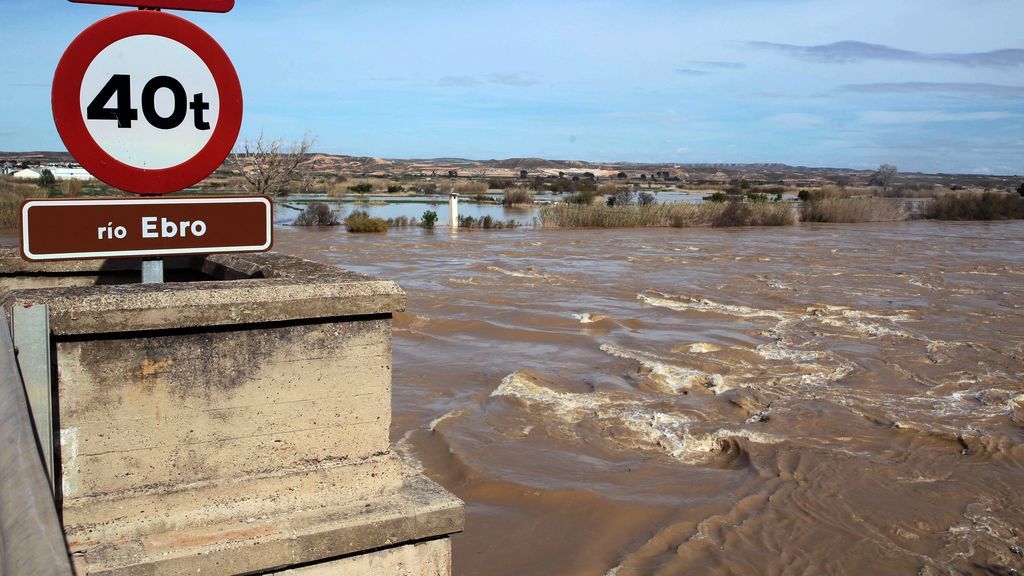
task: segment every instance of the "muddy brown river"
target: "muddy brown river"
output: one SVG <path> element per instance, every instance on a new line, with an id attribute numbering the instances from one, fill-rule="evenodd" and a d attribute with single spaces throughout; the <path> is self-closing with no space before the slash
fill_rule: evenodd
<path id="1" fill-rule="evenodd" d="M 833 574 L 1012 574 L 1024 571 L 1024 223 L 814 225 L 769 229 L 518 230 L 514 232 L 409 230 L 363 236 L 332 230 L 278 228 L 277 250 L 396 280 L 409 294 L 408 311 L 397 316 L 394 347 L 394 443 L 431 477 L 459 495 L 467 504 L 466 532 L 454 539 L 455 573 L 462 575 Z"/>

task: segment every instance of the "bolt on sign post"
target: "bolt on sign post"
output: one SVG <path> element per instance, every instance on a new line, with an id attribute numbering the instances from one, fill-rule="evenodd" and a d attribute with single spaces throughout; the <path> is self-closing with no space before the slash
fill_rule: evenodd
<path id="1" fill-rule="evenodd" d="M 183 190 L 203 180 L 220 167 L 235 145 L 241 125 L 243 105 L 241 86 L 232 62 L 218 43 L 203 30 L 181 17 L 154 10 L 133 10 L 108 17 L 87 28 L 69 46 L 59 63 L 53 81 L 52 103 L 55 125 L 69 152 L 90 174 L 116 188 L 140 195 L 138 199 L 29 200 L 22 204 L 22 255 L 29 260 L 155 256 L 217 252 L 251 252 L 271 249 L 272 206 L 268 197 L 158 199 L 160 195 Z M 228 12 L 235 0 L 70 0 L 74 2 L 148 8 Z"/>

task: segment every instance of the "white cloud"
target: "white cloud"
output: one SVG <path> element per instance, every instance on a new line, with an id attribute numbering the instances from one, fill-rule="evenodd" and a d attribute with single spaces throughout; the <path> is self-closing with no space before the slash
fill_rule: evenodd
<path id="1" fill-rule="evenodd" d="M 920 111 L 867 111 L 862 113 L 860 118 L 863 123 L 880 125 L 899 124 L 919 124 L 924 123 L 947 122 L 991 121 L 1018 118 L 1022 114 L 997 111 L 967 112 L 960 113 L 935 110 L 922 110 Z"/>

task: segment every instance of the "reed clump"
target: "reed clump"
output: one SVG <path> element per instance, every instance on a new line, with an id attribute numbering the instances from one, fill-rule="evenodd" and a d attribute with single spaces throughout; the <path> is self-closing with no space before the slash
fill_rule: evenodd
<path id="1" fill-rule="evenodd" d="M 968 193 L 943 194 L 930 203 L 925 212 L 927 218 L 942 220 L 997 220 L 1024 219 L 1024 197 L 1019 195 L 993 192 Z"/>
<path id="2" fill-rule="evenodd" d="M 724 208 L 710 224 L 715 227 L 750 226 L 787 226 L 796 224 L 796 217 L 792 205 L 786 203 L 761 201 L 755 202 L 742 202 L 734 200 L 726 204 Z"/>
<path id="3" fill-rule="evenodd" d="M 835 197 L 812 199 L 803 203 L 800 210 L 800 220 L 806 222 L 855 223 L 862 222 L 885 222 L 906 220 L 908 216 L 905 205 L 902 201 L 888 198 L 870 197 L 857 197 L 851 198 Z"/>
<path id="4" fill-rule="evenodd" d="M 698 203 L 674 203 L 622 206 L 559 204 L 542 207 L 540 213 L 542 224 L 547 227 L 591 227 L 595 228 L 656 227 L 737 226 L 774 226 L 795 224 L 796 218 L 791 205 L 783 203 L 723 203 L 702 202 Z"/>
<path id="5" fill-rule="evenodd" d="M 488 183 L 483 181 L 462 181 L 454 184 L 451 190 L 463 196 L 473 196 L 479 194 L 485 194 L 489 189 Z"/>
<path id="6" fill-rule="evenodd" d="M 532 205 L 534 202 L 534 196 L 533 192 L 525 188 L 519 187 L 513 188 L 505 188 L 503 195 L 503 205 L 507 206 L 526 205 Z"/>

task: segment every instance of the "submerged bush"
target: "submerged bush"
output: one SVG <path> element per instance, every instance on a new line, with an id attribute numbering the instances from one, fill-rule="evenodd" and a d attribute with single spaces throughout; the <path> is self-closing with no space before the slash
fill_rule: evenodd
<path id="1" fill-rule="evenodd" d="M 438 218 L 438 216 L 436 212 L 430 210 L 426 210 L 423 214 L 421 219 L 420 226 L 427 229 L 434 229 Z"/>
<path id="2" fill-rule="evenodd" d="M 314 202 L 307 205 L 305 209 L 299 214 L 293 222 L 294 226 L 333 226 L 340 224 L 340 215 L 338 211 L 332 209 L 326 204 L 318 202 Z"/>
<path id="3" fill-rule="evenodd" d="M 371 193 L 373 190 L 373 185 L 370 183 L 364 182 L 354 185 L 348 186 L 348 190 L 355 193 L 364 194 Z"/>
<path id="4" fill-rule="evenodd" d="M 942 195 L 931 202 L 926 211 L 926 217 L 941 220 L 993 220 L 1024 219 L 1024 196 L 992 192 L 985 192 L 980 194 L 968 193 Z"/>
<path id="5" fill-rule="evenodd" d="M 652 205 L 656 203 L 656 198 L 654 194 L 646 191 L 643 191 L 638 194 L 637 200 L 637 204 L 641 206 L 645 206 Z"/>
<path id="6" fill-rule="evenodd" d="M 809 222 L 824 222 L 845 223 L 898 221 L 907 219 L 907 214 L 903 201 L 884 198 L 870 197 L 815 199 L 812 195 L 812 199 L 801 206 L 800 215 L 802 221 Z"/>
<path id="7" fill-rule="evenodd" d="M 420 225 L 419 220 L 414 217 L 404 216 L 400 216 L 398 217 L 386 219 L 387 228 L 416 227 Z"/>
<path id="8" fill-rule="evenodd" d="M 573 204 L 588 205 L 592 204 L 597 196 L 597 190 L 582 190 L 566 198 L 566 202 Z"/>
<path id="9" fill-rule="evenodd" d="M 357 210 L 348 216 L 345 220 L 346 227 L 350 233 L 374 233 L 387 232 L 388 228 L 386 221 L 382 218 L 372 217 L 365 211 Z"/>
<path id="10" fill-rule="evenodd" d="M 464 215 L 458 217 L 458 227 L 469 229 L 504 229 L 517 227 L 518 223 L 514 220 L 503 221 L 496 219 L 489 215 L 484 216 L 480 218 L 476 218 Z"/>
<path id="11" fill-rule="evenodd" d="M 504 190 L 503 203 L 506 206 L 511 206 L 529 204 L 533 204 L 534 200 L 534 194 L 530 191 L 524 188 L 518 187 L 513 188 L 508 188 Z"/>

